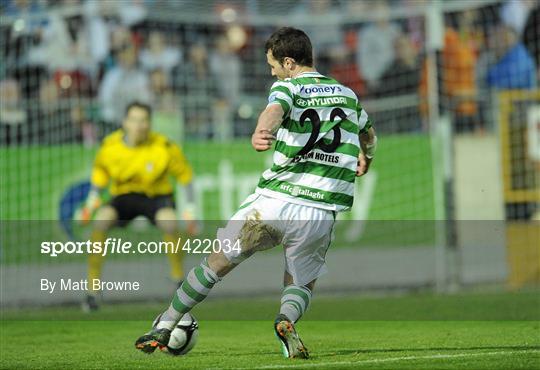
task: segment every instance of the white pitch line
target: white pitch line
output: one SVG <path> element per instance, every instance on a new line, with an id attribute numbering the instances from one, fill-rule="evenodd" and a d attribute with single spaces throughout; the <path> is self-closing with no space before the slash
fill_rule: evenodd
<path id="1" fill-rule="evenodd" d="M 532 349 L 534 350 L 508 351 L 484 352 L 476 353 L 441 354 L 420 356 L 409 356 L 373 359 L 354 361 L 327 362 L 319 363 L 310 363 L 283 365 L 273 365 L 244 368 L 229 368 L 232 369 L 240 370 L 257 369 L 272 369 L 295 368 L 303 368 L 310 367 L 314 368 L 321 367 L 329 367 L 347 365 L 357 365 L 373 363 L 379 363 L 430 359 L 441 359 L 475 357 L 488 356 L 505 355 L 523 353 L 540 353 L 540 350 Z"/>

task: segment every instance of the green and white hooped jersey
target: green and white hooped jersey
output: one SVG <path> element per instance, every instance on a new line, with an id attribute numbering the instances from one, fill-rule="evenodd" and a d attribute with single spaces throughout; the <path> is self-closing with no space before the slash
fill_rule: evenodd
<path id="1" fill-rule="evenodd" d="M 282 123 L 277 132 L 272 167 L 264 172 L 260 178 L 256 192 L 267 196 L 286 200 L 290 202 L 336 211 L 346 210 L 352 206 L 357 159 L 360 151 L 359 132 L 367 130 L 371 125 L 367 114 L 362 108 L 355 94 L 352 90 L 333 79 L 322 75 L 317 72 L 301 73 L 295 78 L 275 82 L 270 89 L 269 104 L 280 104 L 285 112 Z"/>

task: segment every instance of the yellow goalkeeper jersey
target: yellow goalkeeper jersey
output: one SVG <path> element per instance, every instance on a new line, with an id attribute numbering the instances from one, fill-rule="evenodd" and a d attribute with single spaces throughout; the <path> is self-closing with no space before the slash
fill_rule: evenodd
<path id="1" fill-rule="evenodd" d="M 169 176 L 175 177 L 177 181 L 184 185 L 191 182 L 193 175 L 192 169 L 179 146 L 168 140 L 165 136 L 155 133 L 150 133 L 148 140 L 144 143 L 135 147 L 131 147 L 125 144 L 123 130 L 118 130 L 107 136 L 104 140 L 96 156 L 92 172 L 91 181 L 94 186 L 104 188 L 110 184 L 110 194 L 114 196 L 129 193 L 142 193 L 151 197 L 159 195 L 173 194 L 173 188 Z"/>

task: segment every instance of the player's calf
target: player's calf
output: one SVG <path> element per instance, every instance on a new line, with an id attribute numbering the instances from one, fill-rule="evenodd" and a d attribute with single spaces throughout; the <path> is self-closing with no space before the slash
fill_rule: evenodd
<path id="1" fill-rule="evenodd" d="M 204 300 L 210 292 L 212 288 L 220 279 L 218 275 L 209 267 L 205 258 L 200 265 L 193 268 L 187 275 L 175 293 L 172 301 L 166 311 L 164 311 L 154 323 L 155 330 L 166 329 L 170 333 L 185 313 L 189 312 L 194 306 Z M 138 339 L 142 342 L 153 340 L 144 336 Z M 148 334 L 156 334 L 152 332 Z"/>
<path id="2" fill-rule="evenodd" d="M 299 286 L 292 284 L 284 288 L 281 299 L 280 314 L 284 315 L 290 319 L 295 324 L 304 314 L 308 309 L 310 305 L 312 296 L 311 290 L 306 286 Z"/>

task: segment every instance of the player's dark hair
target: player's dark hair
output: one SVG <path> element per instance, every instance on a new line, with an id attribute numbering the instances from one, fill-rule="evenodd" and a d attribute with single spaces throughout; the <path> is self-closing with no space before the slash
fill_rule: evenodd
<path id="1" fill-rule="evenodd" d="M 132 108 L 140 108 L 146 111 L 150 119 L 152 116 L 152 109 L 150 105 L 139 101 L 131 101 L 127 106 L 125 110 L 125 114 L 126 118 L 129 112 Z"/>
<path id="2" fill-rule="evenodd" d="M 285 56 L 286 57 L 293 58 L 299 65 L 311 67 L 313 66 L 313 54 L 312 45 L 310 40 L 306 33 L 301 30 L 291 27 L 282 27 L 273 33 L 267 41 L 265 45 L 265 52 L 271 50 L 274 58 L 283 66 Z"/>

